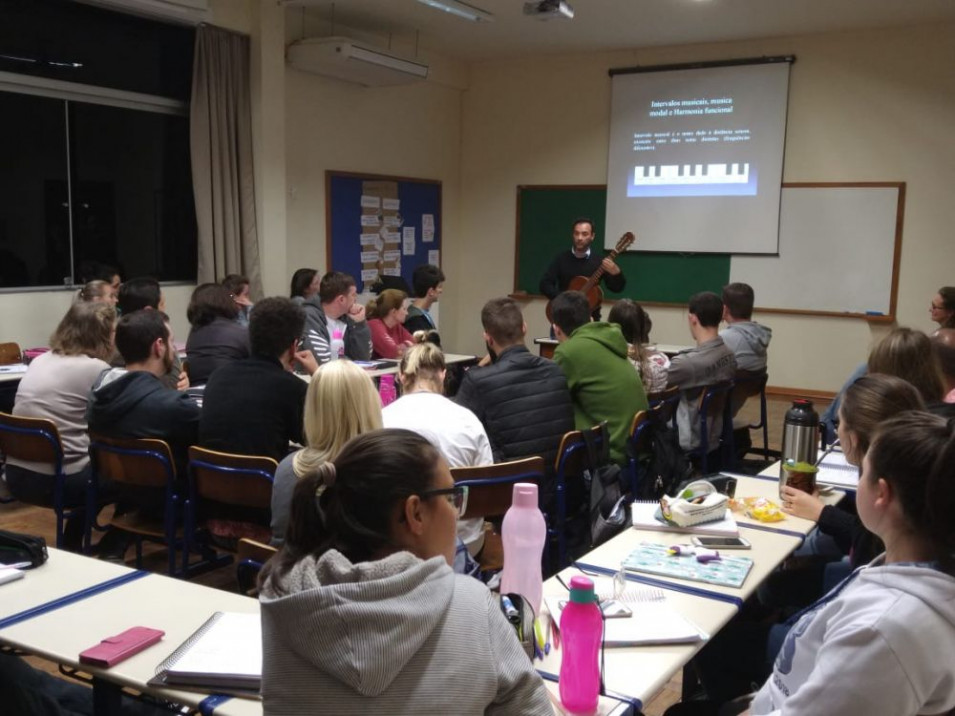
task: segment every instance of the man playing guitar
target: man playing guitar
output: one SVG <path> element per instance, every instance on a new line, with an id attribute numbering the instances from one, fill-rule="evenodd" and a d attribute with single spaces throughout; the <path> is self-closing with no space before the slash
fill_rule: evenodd
<path id="1" fill-rule="evenodd" d="M 621 292 L 626 284 L 626 279 L 620 268 L 611 257 L 602 258 L 591 250 L 591 245 L 594 239 L 594 228 L 592 220 L 585 218 L 578 218 L 573 224 L 573 245 L 571 251 L 562 251 L 554 258 L 539 283 L 540 292 L 550 300 L 567 289 L 574 278 L 590 276 L 599 270 L 603 270 L 602 280 L 607 289 L 614 292 Z M 600 320 L 600 307 L 599 302 L 594 309 L 592 316 L 594 320 Z"/>

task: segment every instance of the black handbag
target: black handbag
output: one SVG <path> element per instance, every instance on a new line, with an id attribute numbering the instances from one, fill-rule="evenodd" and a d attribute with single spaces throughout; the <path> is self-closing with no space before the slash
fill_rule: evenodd
<path id="1" fill-rule="evenodd" d="M 25 569 L 31 569 L 41 565 L 48 560 L 48 554 L 46 540 L 42 537 L 0 530 L 0 564 L 23 564 Z"/>

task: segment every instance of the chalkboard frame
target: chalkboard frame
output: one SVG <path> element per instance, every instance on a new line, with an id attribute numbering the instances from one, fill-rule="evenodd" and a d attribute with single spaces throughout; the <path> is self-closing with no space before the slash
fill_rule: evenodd
<path id="1" fill-rule="evenodd" d="M 889 311 L 885 314 L 874 315 L 860 312 L 815 310 L 798 308 L 756 307 L 759 312 L 779 314 L 848 318 L 861 318 L 873 323 L 890 323 L 895 322 L 906 190 L 906 182 L 786 182 L 781 187 L 794 189 L 807 188 L 894 188 L 898 190 L 894 236 L 891 283 L 889 289 Z M 606 191 L 606 184 L 549 185 L 518 185 L 516 193 L 516 222 L 514 278 L 514 298 L 543 297 L 535 290 L 528 290 L 521 282 L 522 203 L 524 197 L 535 192 L 557 192 Z M 726 274 L 718 276 L 714 275 L 707 285 L 700 283 L 692 290 L 713 290 L 718 292 L 723 284 L 727 282 L 732 255 L 726 254 L 670 254 L 654 252 L 640 252 L 641 257 L 670 256 L 683 258 L 694 257 L 726 257 Z M 652 306 L 683 307 L 687 301 L 657 300 L 652 298 L 636 297 L 642 304 Z M 603 246 L 602 228 L 598 222 L 595 246 Z M 568 223 L 566 234 L 568 249 L 570 245 L 571 229 Z M 614 295 L 607 295 L 607 301 L 613 303 Z M 542 274 L 547 265 L 541 265 L 539 270 Z M 690 292 L 682 294 L 688 296 Z"/>

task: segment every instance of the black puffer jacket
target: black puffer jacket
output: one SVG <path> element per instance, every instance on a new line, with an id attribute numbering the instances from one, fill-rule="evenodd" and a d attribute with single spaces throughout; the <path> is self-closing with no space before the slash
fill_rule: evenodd
<path id="1" fill-rule="evenodd" d="M 503 351 L 496 362 L 489 366 L 471 368 L 465 375 L 454 401 L 473 411 L 485 426 L 496 462 L 538 455 L 544 456 L 549 474 L 553 469 L 553 463 L 562 436 L 575 428 L 573 408 L 564 373 L 556 363 L 532 354 L 523 346 L 513 346 Z M 542 504 L 548 504 L 553 491 L 549 484 L 541 490 Z"/>

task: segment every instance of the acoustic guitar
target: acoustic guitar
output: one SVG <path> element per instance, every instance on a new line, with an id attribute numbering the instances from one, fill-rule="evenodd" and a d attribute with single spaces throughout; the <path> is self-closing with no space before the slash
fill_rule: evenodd
<path id="1" fill-rule="evenodd" d="M 579 276 L 572 278 L 565 290 L 573 290 L 583 292 L 587 297 L 591 312 L 595 310 L 602 304 L 603 296 L 599 283 L 605 272 L 604 266 L 600 265 L 590 277 Z M 626 250 L 635 240 L 634 233 L 626 232 L 617 243 L 615 247 L 606 258 L 613 260 L 622 252 Z M 552 314 L 551 301 L 548 301 L 545 310 L 548 322 L 552 322 Z"/>

